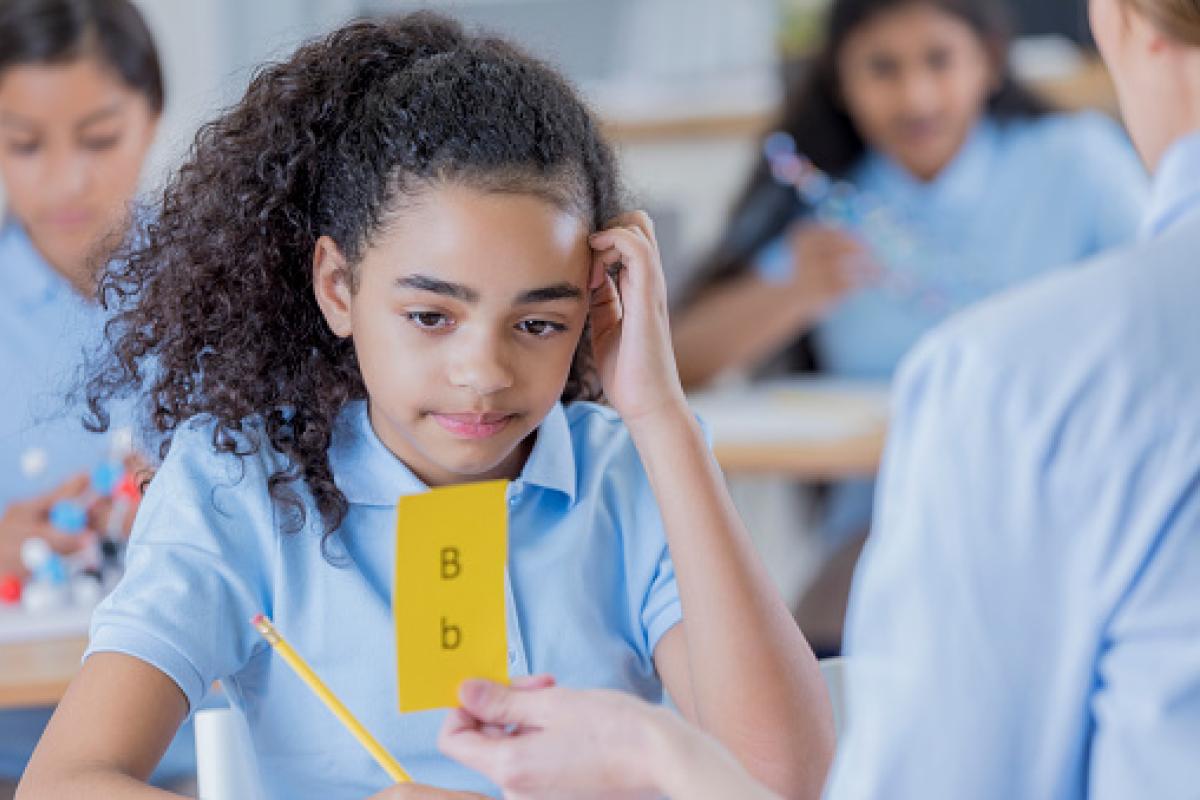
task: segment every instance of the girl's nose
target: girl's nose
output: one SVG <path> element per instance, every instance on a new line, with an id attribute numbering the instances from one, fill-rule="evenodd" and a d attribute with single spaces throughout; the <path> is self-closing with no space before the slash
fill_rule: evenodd
<path id="1" fill-rule="evenodd" d="M 482 337 L 468 342 L 453 356 L 449 369 L 450 382 L 457 387 L 468 389 L 480 396 L 488 396 L 512 387 L 514 382 L 512 370 L 500 344 L 489 338 Z"/>

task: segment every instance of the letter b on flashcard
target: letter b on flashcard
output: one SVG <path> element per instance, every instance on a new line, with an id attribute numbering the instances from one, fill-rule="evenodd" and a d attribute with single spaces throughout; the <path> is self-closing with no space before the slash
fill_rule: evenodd
<path id="1" fill-rule="evenodd" d="M 457 705 L 457 687 L 467 678 L 486 678 L 503 682 L 508 680 L 504 577 L 507 554 L 506 481 L 440 487 L 426 493 L 401 497 L 397 507 L 397 538 L 393 609 L 396 631 L 399 702 L 401 714 Z"/>

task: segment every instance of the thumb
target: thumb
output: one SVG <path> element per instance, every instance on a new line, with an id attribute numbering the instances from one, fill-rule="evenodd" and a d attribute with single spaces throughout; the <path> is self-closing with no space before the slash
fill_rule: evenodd
<path id="1" fill-rule="evenodd" d="M 459 689 L 459 698 L 463 708 L 473 717 L 485 724 L 526 726 L 533 722 L 538 702 L 538 692 L 511 688 L 489 680 L 471 679 L 463 682 Z"/>

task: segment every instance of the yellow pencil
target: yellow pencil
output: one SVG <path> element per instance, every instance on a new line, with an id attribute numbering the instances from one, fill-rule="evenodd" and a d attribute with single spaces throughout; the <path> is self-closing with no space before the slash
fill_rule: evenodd
<path id="1" fill-rule="evenodd" d="M 255 628 L 317 696 L 333 713 L 396 783 L 411 782 L 411 778 L 400 765 L 361 724 L 301 658 L 263 614 L 259 614 L 251 621 Z"/>

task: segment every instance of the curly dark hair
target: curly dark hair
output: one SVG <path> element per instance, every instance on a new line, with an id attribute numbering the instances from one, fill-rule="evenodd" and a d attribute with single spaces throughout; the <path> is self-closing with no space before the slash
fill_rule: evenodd
<path id="1" fill-rule="evenodd" d="M 267 440 L 290 464 L 268 478 L 270 496 L 288 513 L 284 530 L 297 531 L 305 522 L 297 481 L 307 484 L 328 535 L 340 526 L 349 504 L 335 485 L 327 453 L 338 413 L 348 401 L 367 397 L 352 344 L 331 333 L 314 297 L 311 266 L 316 240 L 328 234 L 354 267 L 376 234 L 405 200 L 439 183 L 453 182 L 488 191 L 534 193 L 581 216 L 595 230 L 619 213 L 621 192 L 614 157 L 591 114 L 568 83 L 551 68 L 503 40 L 467 32 L 452 19 L 426 12 L 383 21 L 356 21 L 258 71 L 241 101 L 198 133 L 188 158 L 164 190 L 156 216 L 140 228 L 101 276 L 100 297 L 106 308 L 116 309 L 106 328 L 109 351 L 87 378 L 88 428 L 107 429 L 107 403 L 118 397 L 141 396 L 149 428 L 162 438 L 160 455 L 165 456 L 177 427 L 197 415 L 215 423 L 212 444 L 218 451 L 246 456 Z M 600 397 L 585 330 L 562 395 L 563 402 Z"/>

